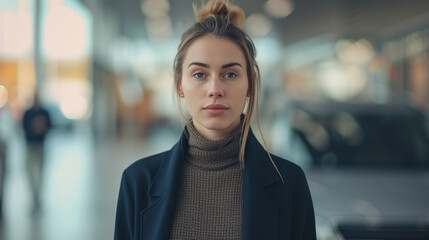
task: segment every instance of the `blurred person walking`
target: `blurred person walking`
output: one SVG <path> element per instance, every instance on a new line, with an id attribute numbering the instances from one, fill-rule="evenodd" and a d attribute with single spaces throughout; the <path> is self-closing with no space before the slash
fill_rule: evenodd
<path id="1" fill-rule="evenodd" d="M 35 213 L 40 210 L 40 188 L 44 159 L 44 145 L 46 136 L 52 126 L 49 112 L 40 105 L 39 97 L 36 93 L 32 107 L 25 111 L 23 118 L 23 127 L 27 148 L 27 167 L 33 198 L 33 212 Z"/>

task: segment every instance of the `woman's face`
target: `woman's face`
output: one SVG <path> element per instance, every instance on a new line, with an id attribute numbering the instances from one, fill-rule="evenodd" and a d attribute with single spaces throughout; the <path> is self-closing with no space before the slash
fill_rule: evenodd
<path id="1" fill-rule="evenodd" d="M 206 35 L 194 41 L 189 47 L 184 58 L 182 69 L 182 80 L 178 87 L 179 95 L 183 94 L 187 110 L 192 117 L 195 128 L 206 138 L 214 140 L 219 139 L 226 135 L 236 127 L 240 122 L 240 116 L 243 111 L 248 93 L 248 80 L 245 57 L 240 47 L 235 43 L 230 40 L 210 35 Z"/>

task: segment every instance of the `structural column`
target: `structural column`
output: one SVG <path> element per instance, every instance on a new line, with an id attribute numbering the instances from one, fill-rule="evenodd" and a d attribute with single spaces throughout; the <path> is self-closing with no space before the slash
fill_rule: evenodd
<path id="1" fill-rule="evenodd" d="M 33 42 L 34 60 L 34 64 L 36 76 L 36 88 L 34 92 L 39 93 L 44 81 L 45 73 L 44 71 L 45 69 L 41 43 L 42 39 L 42 7 L 44 0 L 34 0 L 34 21 Z"/>

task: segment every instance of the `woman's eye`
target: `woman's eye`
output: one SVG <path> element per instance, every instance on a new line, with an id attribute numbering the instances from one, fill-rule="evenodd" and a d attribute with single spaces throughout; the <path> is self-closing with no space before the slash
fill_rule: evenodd
<path id="1" fill-rule="evenodd" d="M 201 73 L 194 73 L 196 74 L 192 75 L 198 79 L 201 79 L 205 77 L 205 74 L 200 72 Z"/>
<path id="2" fill-rule="evenodd" d="M 231 73 L 226 73 L 225 76 L 227 78 L 233 78 L 237 77 L 237 74 L 230 72 Z"/>

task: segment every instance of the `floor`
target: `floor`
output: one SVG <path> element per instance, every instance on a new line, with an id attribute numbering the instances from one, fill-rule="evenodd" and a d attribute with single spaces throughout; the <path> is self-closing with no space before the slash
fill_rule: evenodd
<path id="1" fill-rule="evenodd" d="M 51 240 L 55 239 L 104 240 L 113 238 L 116 203 L 120 180 L 122 171 L 130 164 L 139 158 L 168 149 L 178 140 L 180 133 L 179 128 L 161 127 L 149 132 L 147 138 L 130 134 L 126 134 L 122 137 L 114 139 L 108 138 L 94 138 L 88 126 L 80 126 L 72 131 L 58 129 L 52 131 L 46 143 L 46 161 L 44 166 L 43 179 L 41 193 L 42 204 L 39 212 L 33 212 L 28 176 L 25 170 L 25 145 L 18 130 L 8 138 L 7 173 L 5 181 L 3 213 L 3 217 L 0 222 L 0 240 Z"/>

